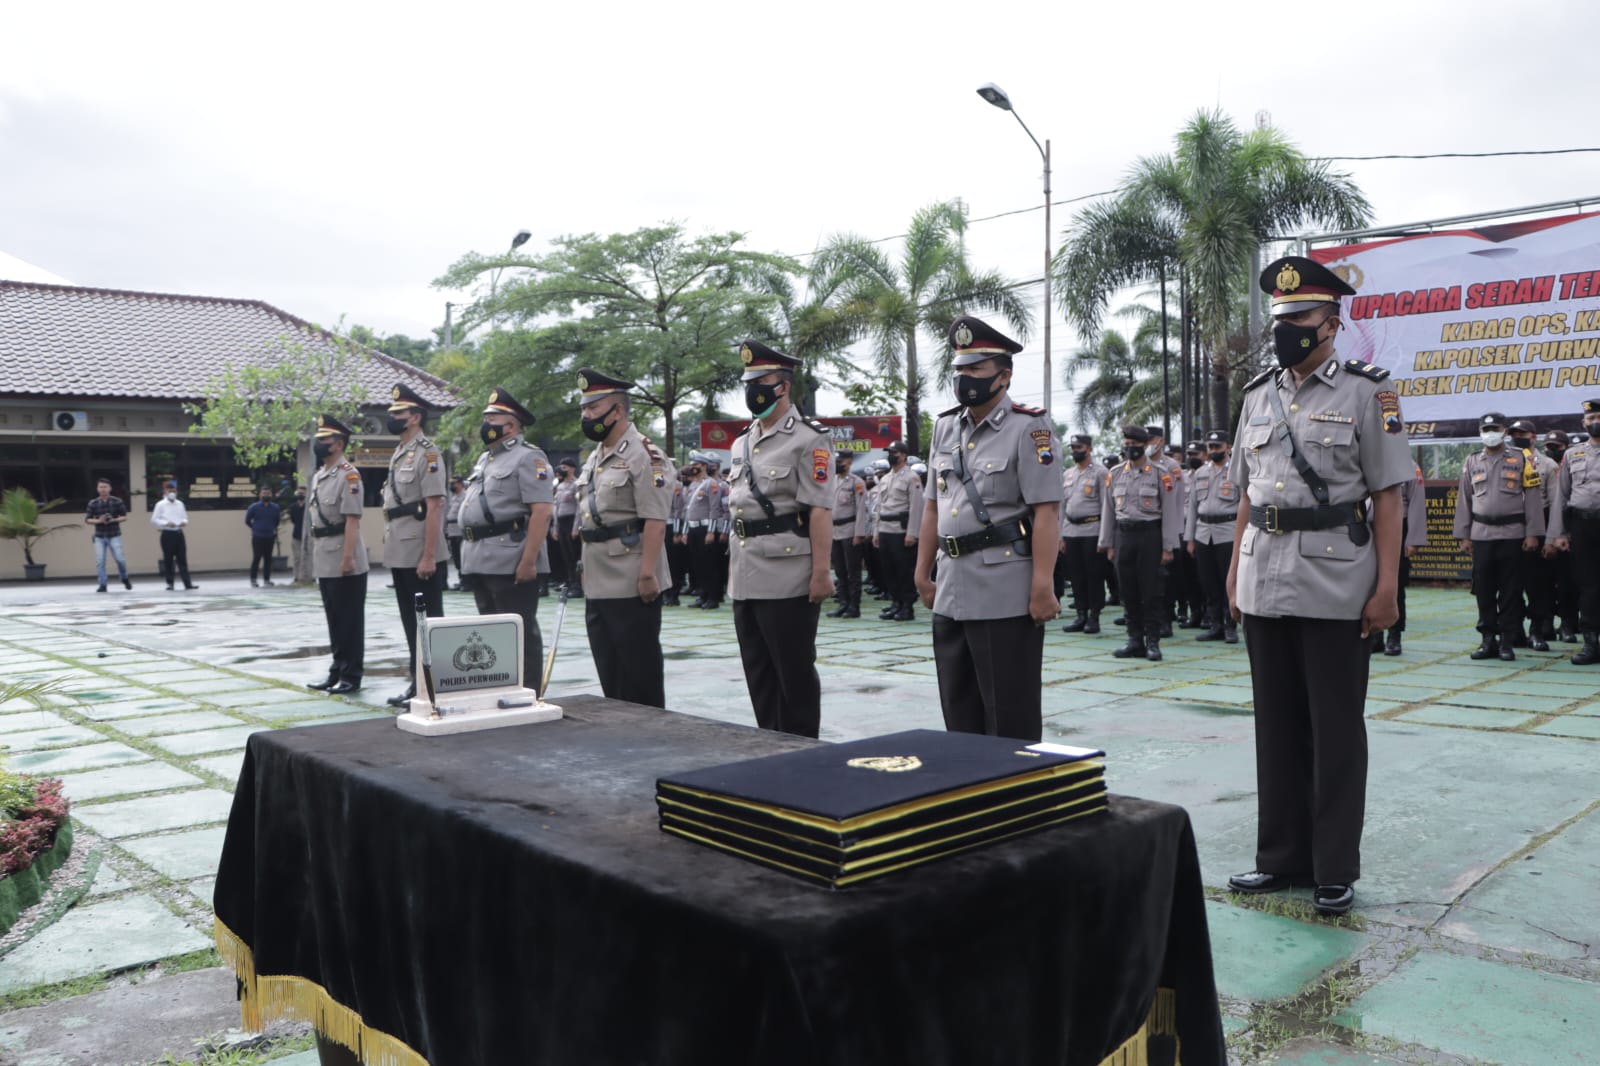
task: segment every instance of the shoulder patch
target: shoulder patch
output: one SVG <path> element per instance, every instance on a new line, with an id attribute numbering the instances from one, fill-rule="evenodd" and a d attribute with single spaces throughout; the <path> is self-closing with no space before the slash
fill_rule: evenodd
<path id="1" fill-rule="evenodd" d="M 1376 393 L 1376 400 L 1380 408 L 1380 414 L 1384 427 L 1385 432 L 1391 434 L 1398 434 L 1403 432 L 1405 427 L 1401 417 L 1397 393 L 1392 390 L 1384 390 Z"/>
<path id="2" fill-rule="evenodd" d="M 1045 409 L 1014 402 L 1010 405 L 1013 412 L 1036 416 L 1042 416 L 1046 414 Z"/>
<path id="3" fill-rule="evenodd" d="M 1373 381 L 1382 381 L 1391 376 L 1389 372 L 1373 364 L 1361 360 L 1351 359 L 1344 362 L 1344 369 L 1359 374 Z"/>
<path id="4" fill-rule="evenodd" d="M 1274 367 L 1263 371 L 1247 383 L 1244 390 L 1247 392 L 1257 387 L 1273 377 L 1276 371 Z"/>

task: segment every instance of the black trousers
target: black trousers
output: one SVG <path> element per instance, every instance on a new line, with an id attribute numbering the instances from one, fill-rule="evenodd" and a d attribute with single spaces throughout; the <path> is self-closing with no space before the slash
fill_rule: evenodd
<path id="1" fill-rule="evenodd" d="M 663 592 L 674 593 L 681 592 L 686 586 L 690 572 L 687 544 L 679 544 L 676 539 L 676 535 L 669 533 L 665 546 L 672 583 L 671 587 Z"/>
<path id="2" fill-rule="evenodd" d="M 160 534 L 160 545 L 163 553 L 162 572 L 168 589 L 174 588 L 174 576 L 180 576 L 186 588 L 191 587 L 192 583 L 188 568 L 186 553 L 186 539 L 182 530 L 163 530 Z"/>
<path id="3" fill-rule="evenodd" d="M 1478 608 L 1478 631 L 1487 636 L 1496 635 L 1509 642 L 1519 633 L 1522 621 L 1522 591 L 1525 563 L 1522 550 L 1522 537 L 1499 540 L 1472 540 L 1472 585 Z"/>
<path id="4" fill-rule="evenodd" d="M 1547 625 L 1552 629 L 1555 612 L 1555 594 L 1553 560 L 1546 560 L 1541 552 L 1546 538 L 1540 537 L 1540 551 L 1522 553 L 1523 585 L 1526 602 L 1526 615 L 1532 624 L 1532 635 L 1541 635 Z"/>
<path id="5" fill-rule="evenodd" d="M 783 599 L 733 600 L 733 618 L 747 685 L 758 725 L 763 729 L 817 738 L 820 724 L 820 681 L 815 667 L 817 631 L 821 605 L 811 604 L 806 596 Z"/>
<path id="6" fill-rule="evenodd" d="M 1064 562 L 1067 579 L 1071 586 L 1077 612 L 1101 611 L 1105 603 L 1105 572 L 1107 565 L 1104 554 L 1098 549 L 1098 536 L 1065 538 L 1060 558 Z"/>
<path id="7" fill-rule="evenodd" d="M 1555 611 L 1560 617 L 1563 624 L 1573 628 L 1578 628 L 1579 604 L 1579 589 L 1574 573 L 1571 551 L 1557 553 L 1549 562 L 1551 570 Z"/>
<path id="8" fill-rule="evenodd" d="M 1398 568 L 1397 595 L 1398 614 L 1396 623 L 1391 627 L 1390 632 L 1403 633 L 1406 628 L 1406 590 L 1408 586 L 1411 572 L 1411 561 L 1402 547 Z"/>
<path id="9" fill-rule="evenodd" d="M 863 566 L 866 573 L 867 581 L 881 592 L 885 590 L 885 585 L 881 569 L 881 554 L 878 549 L 874 547 L 869 536 L 862 547 Z"/>
<path id="10" fill-rule="evenodd" d="M 250 572 L 250 577 L 253 582 L 257 580 L 258 565 L 262 570 L 262 580 L 271 581 L 272 554 L 274 543 L 274 537 L 251 536 L 252 558 Z"/>
<path id="11" fill-rule="evenodd" d="M 1585 632 L 1600 631 L 1600 521 L 1588 520 L 1573 515 L 1568 526 L 1572 572 L 1577 589 L 1579 628 Z"/>
<path id="12" fill-rule="evenodd" d="M 1198 581 L 1204 595 L 1206 622 L 1213 628 L 1219 628 L 1231 623 L 1226 594 L 1226 576 L 1231 560 L 1233 545 L 1231 540 L 1212 544 L 1196 543 L 1194 562 Z"/>
<path id="13" fill-rule="evenodd" d="M 1158 520 L 1118 526 L 1114 564 L 1127 623 L 1128 639 L 1135 643 L 1159 640 L 1160 627 L 1164 619 L 1162 569 L 1160 559 L 1162 551 L 1161 524 Z"/>
<path id="14" fill-rule="evenodd" d="M 427 617 L 443 617 L 442 595 L 446 582 L 446 575 L 443 567 L 437 567 L 430 579 L 423 580 L 418 577 L 416 568 L 392 568 L 390 572 L 396 600 L 408 646 L 410 671 L 408 679 L 415 677 L 417 646 L 417 629 L 415 605 L 415 594 L 420 593 L 424 594 Z"/>
<path id="15" fill-rule="evenodd" d="M 1186 544 L 1180 544 L 1180 548 L 1173 553 L 1173 559 L 1165 568 L 1166 579 L 1165 598 L 1167 619 L 1171 621 L 1176 610 L 1189 613 L 1203 604 L 1203 594 L 1199 582 L 1196 560 L 1188 555 Z"/>
<path id="16" fill-rule="evenodd" d="M 1042 733 L 1041 680 L 1044 628 L 1027 616 L 986 620 L 957 620 L 937 613 L 933 615 L 932 640 L 942 711 L 947 730 L 1039 741 Z"/>
<path id="17" fill-rule="evenodd" d="M 1258 871 L 1294 876 L 1312 875 L 1319 884 L 1348 884 L 1358 879 L 1368 760 L 1364 713 L 1370 658 L 1369 641 L 1361 637 L 1361 621 L 1245 616 L 1244 625 L 1251 668 L 1255 717 L 1258 788 Z"/>
<path id="18" fill-rule="evenodd" d="M 836 583 L 840 605 L 859 609 L 861 596 L 861 570 L 860 549 L 854 542 L 854 538 L 848 538 L 832 540 L 831 561 Z"/>
<path id="19" fill-rule="evenodd" d="M 707 528 L 702 527 L 688 530 L 687 539 L 691 561 L 692 579 L 702 599 L 712 602 L 720 602 L 724 594 L 722 561 L 718 556 L 718 550 L 724 547 L 718 543 L 714 534 L 708 532 Z"/>
<path id="20" fill-rule="evenodd" d="M 571 535 L 576 522 L 576 515 L 556 517 L 554 526 L 555 534 L 551 552 L 552 576 L 558 583 L 581 586 L 579 566 L 581 555 L 580 541 Z"/>
<path id="21" fill-rule="evenodd" d="M 539 595 L 537 581 L 516 582 L 514 574 L 493 574 L 475 573 L 469 576 L 478 614 L 518 614 L 524 621 L 523 687 L 540 691 L 542 682 L 543 656 L 542 636 L 536 617 Z"/>
<path id="22" fill-rule="evenodd" d="M 906 534 L 879 532 L 880 559 L 888 591 L 895 605 L 912 606 L 916 598 L 914 581 L 915 559 L 914 549 L 908 549 L 905 544 Z"/>
<path id="23" fill-rule="evenodd" d="M 610 698 L 664 709 L 664 665 L 660 642 L 662 603 L 660 596 L 648 605 L 636 596 L 627 598 L 585 599 L 585 618 L 590 647 L 604 695 Z"/>
<path id="24" fill-rule="evenodd" d="M 330 641 L 331 659 L 329 678 L 360 684 L 364 669 L 364 622 L 368 575 L 364 573 L 330 578 L 319 578 L 318 583 Z"/>

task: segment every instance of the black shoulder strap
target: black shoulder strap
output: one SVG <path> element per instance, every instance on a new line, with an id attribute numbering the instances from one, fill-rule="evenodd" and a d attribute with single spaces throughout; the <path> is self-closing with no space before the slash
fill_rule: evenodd
<path id="1" fill-rule="evenodd" d="M 754 496 L 769 520 L 776 516 L 775 506 L 770 499 L 760 488 L 751 463 L 751 437 L 760 422 L 754 422 L 744 436 L 744 449 L 743 460 L 747 482 L 751 492 Z"/>
<path id="2" fill-rule="evenodd" d="M 954 464 L 955 474 L 961 482 L 976 517 L 987 527 L 993 524 L 987 509 L 968 474 L 965 457 L 965 446 L 962 440 L 960 421 L 958 420 L 955 426 L 956 443 Z M 977 427 L 973 426 L 973 433 L 977 433 Z"/>
<path id="3" fill-rule="evenodd" d="M 1268 389 L 1268 397 L 1279 425 L 1278 434 L 1299 473 L 1310 489 L 1317 502 L 1324 505 L 1329 503 L 1329 489 L 1327 483 L 1309 464 L 1293 435 L 1289 425 L 1275 380 Z"/>

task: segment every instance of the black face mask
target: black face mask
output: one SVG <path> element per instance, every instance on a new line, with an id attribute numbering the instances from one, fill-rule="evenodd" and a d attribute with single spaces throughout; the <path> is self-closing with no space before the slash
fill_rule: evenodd
<path id="1" fill-rule="evenodd" d="M 1318 345 L 1317 336 L 1321 324 L 1314 326 L 1297 326 L 1282 320 L 1273 325 L 1273 338 L 1277 361 L 1283 367 L 1288 368 L 1300 364 Z"/>
<path id="2" fill-rule="evenodd" d="M 397 436 L 403 434 L 409 426 L 409 419 L 390 416 L 386 420 L 385 427 L 388 433 Z"/>
<path id="3" fill-rule="evenodd" d="M 1191 456 L 1186 459 L 1187 468 L 1191 470 L 1197 470 L 1203 465 L 1204 461 L 1201 457 L 1195 456 Z"/>
<path id="4" fill-rule="evenodd" d="M 1600 439 L 1600 422 L 1589 422 L 1584 424 L 1584 431 L 1593 439 Z"/>
<path id="5" fill-rule="evenodd" d="M 1563 457 L 1565 449 L 1558 445 L 1549 445 L 1544 449 L 1547 456 L 1558 461 Z"/>
<path id="6" fill-rule="evenodd" d="M 320 462 L 325 462 L 332 451 L 332 445 L 328 443 L 319 442 L 313 444 L 312 452 L 315 458 Z"/>
<path id="7" fill-rule="evenodd" d="M 780 398 L 778 391 L 781 383 L 748 382 L 745 386 L 745 402 L 752 415 L 758 418 L 764 417 L 777 403 Z"/>
<path id="8" fill-rule="evenodd" d="M 1074 463 L 1082 463 L 1088 458 L 1089 454 L 1088 450 L 1074 449 L 1071 452 Z"/>
<path id="9" fill-rule="evenodd" d="M 986 377 L 980 377 L 968 375 L 956 375 L 953 382 L 953 390 L 959 404 L 966 407 L 982 406 L 995 396 L 999 389 L 999 371 Z"/>
<path id="10" fill-rule="evenodd" d="M 603 416 L 599 418 L 581 417 L 581 428 L 584 435 L 589 439 L 596 442 L 603 442 L 611 430 L 612 426 Z"/>
<path id="11" fill-rule="evenodd" d="M 479 435 L 483 443 L 491 445 L 507 436 L 510 428 L 501 426 L 486 421 L 480 424 Z"/>
<path id="12" fill-rule="evenodd" d="M 1133 446 L 1125 446 L 1122 451 L 1123 457 L 1129 460 L 1137 461 L 1144 457 L 1146 450 L 1144 445 L 1135 445 Z"/>
<path id="13" fill-rule="evenodd" d="M 892 469 L 897 469 L 905 463 L 905 453 L 892 452 L 888 454 L 888 460 Z"/>
<path id="14" fill-rule="evenodd" d="M 1520 450 L 1531 450 L 1534 444 L 1533 438 L 1525 436 L 1514 436 L 1510 438 L 1512 446 Z"/>
<path id="15" fill-rule="evenodd" d="M 1208 452 L 1211 462 L 1219 464 L 1225 461 L 1226 457 L 1226 453 L 1222 450 Z"/>
<path id="16" fill-rule="evenodd" d="M 840 475 L 845 475 L 849 469 L 849 464 L 844 462 L 835 463 L 835 472 Z"/>

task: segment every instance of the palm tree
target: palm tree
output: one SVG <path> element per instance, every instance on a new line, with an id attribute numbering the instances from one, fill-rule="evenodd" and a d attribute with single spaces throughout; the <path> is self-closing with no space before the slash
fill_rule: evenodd
<path id="1" fill-rule="evenodd" d="M 1237 319 L 1241 296 L 1249 292 L 1258 245 L 1307 224 L 1353 229 L 1369 222 L 1372 208 L 1349 176 L 1308 159 L 1277 130 L 1268 126 L 1241 133 L 1221 111 L 1201 111 L 1178 133 L 1174 154 L 1138 159 L 1115 199 L 1078 213 L 1052 266 L 1063 311 L 1084 336 L 1094 339 L 1112 294 L 1129 284 L 1159 281 L 1169 285 L 1182 275 L 1198 337 L 1210 363 L 1212 424 L 1227 425 L 1232 375 L 1245 361 L 1230 357 L 1229 337 L 1244 325 Z"/>
<path id="2" fill-rule="evenodd" d="M 872 242 L 847 233 L 831 237 L 814 258 L 810 281 L 813 290 L 830 294 L 826 304 L 836 324 L 842 323 L 856 339 L 871 340 L 873 359 L 880 374 L 905 380 L 906 441 L 911 452 L 921 455 L 920 402 L 926 391 L 926 379 L 919 349 L 919 334 L 937 338 L 938 374 L 950 374 L 952 354 L 945 334 L 951 321 L 964 312 L 981 311 L 1001 315 L 1014 335 L 1026 341 L 1033 314 L 1018 294 L 1016 284 L 997 271 L 974 272 L 967 259 L 962 237 L 966 224 L 964 211 L 957 202 L 945 201 L 926 206 L 914 214 L 897 261 Z"/>
<path id="3" fill-rule="evenodd" d="M 1139 304 L 1119 310 L 1116 316 L 1137 321 L 1132 341 L 1114 329 L 1101 330 L 1094 345 L 1074 352 L 1064 369 L 1063 378 L 1069 386 L 1088 377 L 1077 391 L 1075 402 L 1080 421 L 1090 423 L 1100 432 L 1126 424 L 1145 425 L 1162 421 L 1164 393 L 1162 375 L 1162 354 L 1160 346 L 1160 314 L 1153 309 Z"/>

